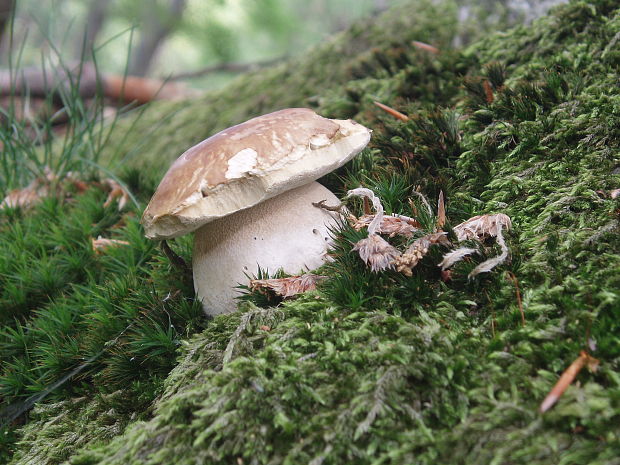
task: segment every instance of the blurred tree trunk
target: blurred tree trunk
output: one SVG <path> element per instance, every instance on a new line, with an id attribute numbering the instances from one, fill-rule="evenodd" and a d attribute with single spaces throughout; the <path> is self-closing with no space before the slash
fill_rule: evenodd
<path id="1" fill-rule="evenodd" d="M 169 8 L 159 8 L 155 5 L 151 4 L 144 9 L 144 18 L 140 28 L 141 30 L 141 38 L 136 50 L 133 54 L 129 65 L 128 74 L 138 76 L 145 76 L 148 71 L 155 53 L 162 42 L 169 34 L 173 29 L 175 25 L 181 18 L 186 4 L 186 0 L 171 0 Z"/>
<path id="2" fill-rule="evenodd" d="M 102 27 L 107 14 L 107 9 L 110 3 L 110 0 L 91 0 L 90 7 L 87 15 L 84 42 L 78 47 L 79 57 L 83 51 L 86 58 L 88 58 L 95 44 L 98 35 Z M 81 49 L 83 44 L 84 50 Z"/>
<path id="3" fill-rule="evenodd" d="M 375 0 L 374 3 L 374 9 L 373 13 L 375 14 L 379 14 L 384 11 L 388 9 L 390 5 L 389 4 L 389 0 Z"/>
<path id="4" fill-rule="evenodd" d="M 15 0 L 0 0 L 0 46 L 6 41 L 4 39 L 7 26 L 10 22 L 15 8 Z M 7 46 L 3 46 L 2 49 L 7 50 Z"/>

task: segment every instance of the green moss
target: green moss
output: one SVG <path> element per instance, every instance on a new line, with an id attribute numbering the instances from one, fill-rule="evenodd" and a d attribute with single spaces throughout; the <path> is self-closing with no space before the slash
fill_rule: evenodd
<path id="1" fill-rule="evenodd" d="M 113 417 L 119 426 L 111 435 L 94 417 L 76 426 L 70 417 L 57 418 L 72 404 L 77 412 L 103 411 L 103 398 L 38 407 L 31 421 L 23 428 L 13 463 L 52 463 L 91 464 L 311 463 L 426 464 L 445 463 L 614 464 L 620 454 L 620 267 L 620 200 L 609 195 L 620 183 L 620 99 L 618 95 L 618 62 L 612 46 L 620 28 L 620 12 L 614 1 L 572 2 L 532 25 L 489 36 L 463 51 L 430 56 L 406 47 L 394 37 L 386 48 L 359 53 L 347 65 L 346 74 L 335 75 L 313 101 L 330 115 L 352 115 L 374 128 L 373 146 L 325 182 L 339 192 L 361 185 L 373 188 L 384 200 L 387 210 L 417 216 L 428 229 L 435 221 L 411 192 L 416 187 L 430 199 L 436 199 L 440 189 L 446 194 L 449 226 L 476 214 L 503 212 L 513 219 L 513 229 L 507 236 L 511 261 L 470 281 L 467 273 L 494 250 L 481 247 L 482 255 L 456 265 L 450 282 L 442 282 L 436 265 L 442 250 L 433 250 L 408 279 L 394 272 L 371 273 L 350 249 L 365 234 L 346 228 L 337 236 L 333 262 L 321 270 L 330 277 L 318 291 L 276 308 L 259 308 L 245 302 L 237 313 L 219 316 L 189 340 L 179 337 L 181 356 L 173 370 L 172 351 L 158 352 L 162 345 L 141 349 L 147 327 L 124 343 L 124 351 L 135 351 L 146 363 L 160 355 L 161 367 L 133 381 L 146 383 L 144 401 Z M 155 281 L 135 283 L 135 299 L 126 298 L 121 285 L 99 284 L 125 312 L 160 309 L 166 289 L 177 290 L 178 303 L 193 297 L 188 283 L 176 273 L 165 273 L 166 261 L 152 250 L 139 271 Z M 280 101 L 270 94 L 282 90 L 268 79 L 283 79 L 285 66 L 246 78 L 229 88 L 241 95 L 240 83 L 258 79 L 269 94 L 261 105 L 255 99 L 227 105 L 218 119 L 205 109 L 206 132 L 278 104 L 295 104 L 288 90 Z M 602 362 L 596 374 L 584 369 L 554 408 L 542 415 L 537 408 L 565 368 L 579 355 L 585 349 Z M 397 122 L 373 106 L 376 97 L 410 114 L 408 123 Z M 199 124 L 182 110 L 174 128 Z M 304 67 L 326 69 L 318 50 Z M 106 368 L 99 364 L 87 383 L 105 379 Z M 149 147 L 166 145 L 170 140 L 167 127 Z M 87 431 L 83 442 L 72 442 L 71 430 Z M 63 281 L 50 288 L 62 296 L 69 285 Z M 517 290 L 521 297 L 526 323 L 522 326 Z M 303 78 L 288 70 L 287 84 Z M 144 384 L 125 390 L 134 398 Z M 322 50 L 337 50 L 338 40 Z M 351 31 L 365 38 L 366 28 Z M 27 339 L 17 334 L 4 340 Z"/>

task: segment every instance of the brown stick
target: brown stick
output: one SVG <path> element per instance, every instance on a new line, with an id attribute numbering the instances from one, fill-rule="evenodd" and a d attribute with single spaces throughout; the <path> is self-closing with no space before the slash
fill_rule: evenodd
<path id="1" fill-rule="evenodd" d="M 73 86 L 77 86 L 79 95 L 84 98 L 91 98 L 95 96 L 101 86 L 104 96 L 116 101 L 146 103 L 156 99 L 171 99 L 192 96 L 182 85 L 169 83 L 161 80 L 131 76 L 124 76 L 112 74 L 99 74 L 92 63 L 85 63 L 80 67 L 51 69 L 26 68 L 13 73 L 5 70 L 0 70 L 0 95 L 20 95 L 27 94 L 33 97 L 45 98 L 51 93 L 58 95 L 63 88 L 66 92 Z"/>
<path id="2" fill-rule="evenodd" d="M 125 102 L 135 102 L 142 104 L 149 102 L 156 99 L 173 99 L 182 97 L 186 94 L 182 88 L 174 84 L 170 84 L 160 80 L 133 76 L 123 76 L 108 74 L 102 77 L 104 93 L 106 97 L 116 100 L 121 100 Z"/>
<path id="3" fill-rule="evenodd" d="M 222 63 L 205 67 L 199 70 L 181 73 L 174 75 L 169 78 L 169 81 L 172 81 L 188 79 L 200 77 L 217 72 L 223 72 L 242 73 L 261 69 L 284 61 L 289 57 L 285 56 L 251 63 Z"/>

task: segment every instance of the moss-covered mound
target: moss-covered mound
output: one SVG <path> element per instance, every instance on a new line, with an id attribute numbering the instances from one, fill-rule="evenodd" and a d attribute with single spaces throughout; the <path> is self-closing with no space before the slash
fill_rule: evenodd
<path id="1" fill-rule="evenodd" d="M 20 320 L 0 335 L 4 366 L 0 384 L 4 399 L 23 399 L 79 366 L 85 367 L 53 394 L 55 402 L 36 407 L 24 427 L 10 430 L 17 442 L 12 464 L 248 464 L 435 463 L 618 464 L 620 444 L 620 198 L 611 192 L 620 187 L 620 9 L 612 0 L 566 4 L 533 25 L 489 36 L 464 51 L 433 54 L 411 47 L 409 37 L 374 52 L 362 53 L 350 64 L 345 85 L 327 84 L 315 102 L 329 116 L 354 116 L 374 129 L 373 146 L 335 175 L 322 180 L 339 192 L 362 185 L 379 194 L 387 211 L 416 217 L 427 231 L 437 223 L 415 191 L 432 200 L 443 190 L 447 204 L 447 230 L 473 215 L 500 212 L 511 216 L 513 228 L 505 235 L 511 258 L 490 272 L 468 279 L 471 269 L 499 251 L 496 245 L 477 246 L 479 253 L 457 264 L 448 277 L 436 266 L 445 248 L 434 247 L 408 277 L 394 271 L 371 272 L 351 248 L 367 233 L 346 228 L 337 236 L 333 262 L 322 270 L 328 277 L 318 291 L 277 307 L 258 307 L 250 300 L 235 313 L 214 318 L 200 333 L 189 281 L 183 271 L 167 266 L 167 259 L 140 239 L 135 219 L 112 228 L 117 212 L 99 208 L 103 198 L 95 192 L 75 199 L 68 209 L 55 210 L 52 200 L 33 213 L 3 213 L 1 232 L 23 240 L 42 268 L 49 291 L 32 282 L 22 304 L 11 310 Z M 62 257 L 84 253 L 84 238 L 100 230 L 127 240 L 133 253 L 87 254 L 85 274 L 51 282 L 52 269 L 74 270 Z M 554 407 L 542 415 L 538 406 L 581 350 L 600 360 L 598 371 L 582 370 Z M 219 120 L 205 107 L 206 132 L 249 112 L 272 109 L 230 100 Z M 44 231 L 39 215 L 48 214 L 48 223 L 66 226 L 71 211 L 84 217 L 72 240 Z M 371 104 L 377 98 L 409 115 L 408 122 L 397 121 Z M 2 288 L 21 271 L 3 257 Z M 161 384 L 171 366 L 175 345 L 182 345 L 179 361 Z M 297 103 L 286 90 L 282 105 Z M 174 246 L 188 256 L 187 240 Z M 276 93 L 282 87 L 273 82 L 264 88 Z M 405 239 L 389 238 L 395 246 L 405 246 Z M 42 234 L 27 236 L 37 226 Z"/>

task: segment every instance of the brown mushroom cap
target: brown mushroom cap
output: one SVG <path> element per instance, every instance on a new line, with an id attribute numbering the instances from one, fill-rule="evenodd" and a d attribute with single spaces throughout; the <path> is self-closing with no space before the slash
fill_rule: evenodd
<path id="1" fill-rule="evenodd" d="M 144 213 L 142 220 L 146 236 L 153 239 L 166 239 L 186 234 L 213 220 L 250 207 L 286 191 L 313 181 L 344 164 L 365 147 L 370 138 L 370 130 L 351 120 L 333 120 L 324 118 L 306 108 L 292 108 L 257 117 L 220 132 L 189 149 L 176 160 L 165 175 Z"/>

